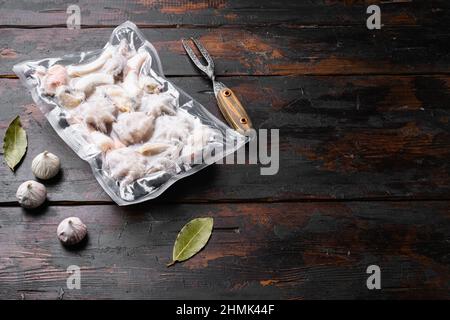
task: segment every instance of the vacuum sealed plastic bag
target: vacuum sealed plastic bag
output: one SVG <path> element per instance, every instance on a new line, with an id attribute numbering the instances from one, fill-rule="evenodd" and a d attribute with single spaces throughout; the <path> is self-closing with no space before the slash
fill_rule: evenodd
<path id="1" fill-rule="evenodd" d="M 234 152 L 248 141 L 247 137 L 230 128 L 211 114 L 200 104 L 164 77 L 159 57 L 155 49 L 132 22 L 125 22 L 114 30 L 109 41 L 101 50 L 69 54 L 62 57 L 23 62 L 14 66 L 13 70 L 30 90 L 33 98 L 57 133 L 81 158 L 89 163 L 98 182 L 117 204 L 126 205 L 140 202 L 157 197 L 176 181 L 192 174 Z"/>

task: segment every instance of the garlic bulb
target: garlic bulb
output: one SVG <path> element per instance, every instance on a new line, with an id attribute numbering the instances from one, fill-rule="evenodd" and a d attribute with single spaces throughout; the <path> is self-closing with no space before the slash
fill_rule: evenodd
<path id="1" fill-rule="evenodd" d="M 21 184 L 18 189 L 16 193 L 16 197 L 19 203 L 22 207 L 31 209 L 36 208 L 43 204 L 47 196 L 47 192 L 45 186 L 38 182 L 30 180 Z"/>
<path id="2" fill-rule="evenodd" d="M 31 165 L 32 171 L 35 176 L 40 179 L 45 179 L 43 180 L 49 179 L 55 176 L 59 172 L 60 166 L 60 162 L 59 158 L 55 155 L 47 151 L 44 151 L 36 156 L 33 160 Z"/>
<path id="3" fill-rule="evenodd" d="M 70 217 L 65 219 L 58 225 L 57 230 L 57 235 L 59 239 L 63 244 L 68 245 L 73 245 L 78 243 L 83 240 L 87 233 L 87 227 L 83 223 L 78 217 Z"/>

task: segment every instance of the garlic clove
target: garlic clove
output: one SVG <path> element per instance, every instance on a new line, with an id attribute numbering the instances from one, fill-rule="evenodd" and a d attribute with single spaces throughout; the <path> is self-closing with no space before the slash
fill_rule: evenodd
<path id="1" fill-rule="evenodd" d="M 73 245 L 78 243 L 82 241 L 85 237 L 87 233 L 87 228 L 85 224 L 77 217 L 70 217 L 65 219 L 58 225 L 57 230 L 57 236 L 60 241 L 65 245 Z"/>
<path id="2" fill-rule="evenodd" d="M 44 185 L 38 182 L 30 180 L 21 184 L 18 189 L 16 193 L 16 197 L 20 205 L 25 208 L 31 209 L 36 208 L 43 204 L 46 199 L 47 193 L 46 189 Z"/>
<path id="3" fill-rule="evenodd" d="M 33 160 L 31 165 L 32 171 L 35 176 L 40 179 L 46 180 L 56 176 L 60 169 L 60 162 L 59 158 L 55 155 L 47 151 L 44 151 L 36 156 Z"/>

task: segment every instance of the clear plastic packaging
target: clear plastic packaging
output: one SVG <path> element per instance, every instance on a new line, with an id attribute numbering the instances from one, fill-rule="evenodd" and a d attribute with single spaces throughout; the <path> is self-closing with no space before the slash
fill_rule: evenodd
<path id="1" fill-rule="evenodd" d="M 28 61 L 15 65 L 13 70 L 30 91 L 34 100 L 58 134 L 81 158 L 89 163 L 97 180 L 112 199 L 119 205 L 128 205 L 156 198 L 177 180 L 190 175 L 234 152 L 250 139 L 230 128 L 210 113 L 199 103 L 164 77 L 159 57 L 153 45 L 146 40 L 135 24 L 128 21 L 114 29 L 108 43 L 101 50 L 69 54 L 62 57 Z"/>

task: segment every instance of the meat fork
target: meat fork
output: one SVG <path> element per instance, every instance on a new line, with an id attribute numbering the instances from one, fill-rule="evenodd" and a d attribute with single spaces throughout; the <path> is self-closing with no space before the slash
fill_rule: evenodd
<path id="1" fill-rule="evenodd" d="M 212 80 L 215 96 L 217 100 L 219 108 L 229 124 L 242 133 L 245 133 L 252 128 L 252 123 L 246 111 L 232 90 L 222 83 L 215 80 L 214 68 L 214 64 L 213 60 L 206 49 L 199 41 L 194 38 L 190 38 L 207 62 L 205 66 L 197 57 L 192 48 L 188 45 L 188 41 L 186 39 L 182 39 L 182 43 L 188 55 L 195 65 L 202 71 Z"/>

